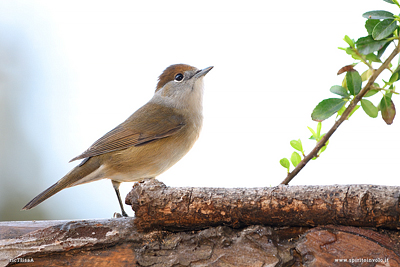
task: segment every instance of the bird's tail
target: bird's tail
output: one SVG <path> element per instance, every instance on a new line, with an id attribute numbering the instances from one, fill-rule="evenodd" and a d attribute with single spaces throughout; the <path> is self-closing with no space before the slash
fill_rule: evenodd
<path id="1" fill-rule="evenodd" d="M 24 210 L 28 210 L 34 207 L 63 189 L 74 185 L 76 182 L 85 177 L 100 167 L 99 161 L 96 156 L 95 158 L 90 158 L 85 160 L 80 164 L 73 169 L 67 174 L 53 185 L 38 195 L 22 208 Z"/>

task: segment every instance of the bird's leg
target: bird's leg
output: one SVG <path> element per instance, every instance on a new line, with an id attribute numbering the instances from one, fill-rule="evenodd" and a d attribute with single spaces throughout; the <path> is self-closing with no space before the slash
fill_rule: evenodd
<path id="1" fill-rule="evenodd" d="M 121 199 L 119 190 L 120 182 L 114 181 L 112 179 L 112 184 L 117 196 L 121 210 L 122 214 L 124 217 L 128 217 L 128 216 L 123 207 L 123 205 Z"/>

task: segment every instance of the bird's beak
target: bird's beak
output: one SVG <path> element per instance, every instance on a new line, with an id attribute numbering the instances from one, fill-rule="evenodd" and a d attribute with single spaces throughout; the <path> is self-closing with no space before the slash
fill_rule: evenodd
<path id="1" fill-rule="evenodd" d="M 211 67 L 208 67 L 198 71 L 194 76 L 194 78 L 198 79 L 198 78 L 202 77 L 208 73 L 213 67 L 214 66 L 209 66 Z"/>

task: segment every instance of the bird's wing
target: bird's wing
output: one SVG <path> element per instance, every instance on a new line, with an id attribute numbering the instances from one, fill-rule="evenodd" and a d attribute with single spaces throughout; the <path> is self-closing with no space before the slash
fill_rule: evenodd
<path id="1" fill-rule="evenodd" d="M 151 103 L 148 103 L 132 115 L 125 121 L 99 139 L 94 143 L 84 152 L 80 155 L 72 159 L 70 162 L 76 160 L 95 156 L 114 151 L 126 149 L 131 146 L 143 145 L 150 142 L 173 135 L 180 131 L 185 125 L 183 116 L 179 115 L 171 108 Z"/>

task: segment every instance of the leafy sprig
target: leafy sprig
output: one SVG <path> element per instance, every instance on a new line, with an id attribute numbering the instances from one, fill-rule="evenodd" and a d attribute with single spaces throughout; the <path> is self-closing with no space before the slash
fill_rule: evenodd
<path id="1" fill-rule="evenodd" d="M 280 164 L 285 168 L 286 168 L 288 173 L 290 173 L 290 163 L 291 162 L 294 167 L 298 167 L 296 166 L 301 162 L 302 158 L 306 158 L 305 152 L 303 148 L 302 142 L 299 138 L 298 140 L 292 140 L 291 139 L 290 144 L 296 151 L 293 152 L 290 158 L 290 162 L 289 161 L 287 158 L 283 158 L 280 160 Z M 321 130 L 322 126 L 321 122 L 318 122 L 316 130 L 312 129 L 311 127 L 307 127 L 311 133 L 312 134 L 310 138 L 308 139 L 314 140 L 318 143 L 323 137 L 326 134 L 321 134 Z M 318 152 L 316 156 L 312 159 L 316 160 L 318 156 L 319 157 L 321 153 L 325 151 L 329 142 L 329 140 Z M 298 150 L 301 154 L 301 155 L 297 152 Z"/>
<path id="2" fill-rule="evenodd" d="M 281 165 L 287 169 L 288 175 L 282 184 L 288 184 L 299 171 L 312 159 L 316 159 L 326 148 L 328 144 L 330 136 L 335 132 L 342 122 L 348 119 L 361 106 L 362 110 L 371 118 L 377 118 L 380 111 L 382 119 L 389 125 L 392 124 L 396 114 L 395 106 L 392 100 L 393 95 L 398 94 L 394 85 L 400 78 L 400 63 L 393 66 L 391 62 L 400 51 L 399 38 L 400 26 L 399 28 L 400 17 L 390 12 L 382 10 L 375 10 L 364 13 L 363 17 L 367 19 L 365 25 L 367 35 L 359 38 L 355 41 L 346 35 L 343 40 L 349 45 L 344 48 L 340 47 L 339 49 L 343 50 L 355 60 L 353 64 L 345 66 L 339 70 L 338 75 L 346 73 L 341 85 L 334 85 L 330 88 L 330 92 L 340 97 L 327 98 L 321 101 L 314 109 L 311 116 L 314 121 L 318 121 L 317 131 L 309 128 L 312 133 L 312 138 L 316 140 L 317 144 L 308 155 L 305 155 L 302 144 L 300 140 L 292 140 L 290 143 L 293 148 L 302 153 L 302 161 L 298 152 L 292 152 L 291 161 L 295 169 L 290 173 L 290 164 L 288 159 L 284 158 L 280 160 Z M 321 122 L 333 116 L 336 113 L 336 121 L 330 130 L 326 134 L 320 135 Z M 382 86 L 375 82 L 379 75 L 386 70 L 390 71 L 391 75 L 388 81 L 382 80 Z M 381 59 L 390 44 L 394 44 L 394 49 L 383 63 Z M 381 92 L 382 98 L 376 105 L 366 98 L 373 96 Z M 365 65 L 368 69 L 361 74 L 354 68 L 359 68 L 359 64 Z M 386 3 L 394 4 L 400 8 L 399 0 L 384 0 Z M 380 64 L 379 68 L 375 69 L 373 65 Z"/>

